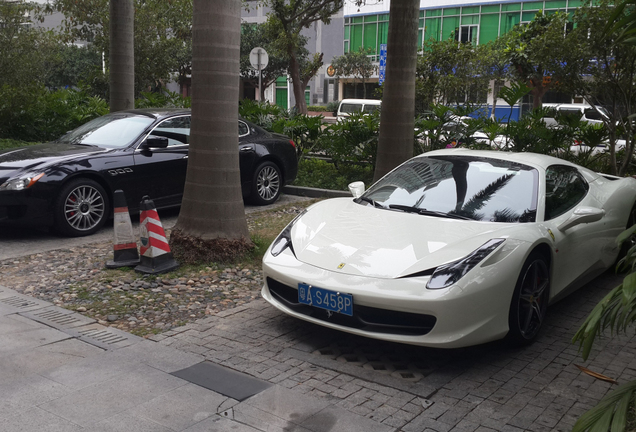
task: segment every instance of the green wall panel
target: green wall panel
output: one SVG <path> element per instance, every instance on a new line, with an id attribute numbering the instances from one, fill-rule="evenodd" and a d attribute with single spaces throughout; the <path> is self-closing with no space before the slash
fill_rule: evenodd
<path id="1" fill-rule="evenodd" d="M 363 38 L 362 40 L 363 26 L 361 25 L 351 25 L 350 44 L 350 51 L 358 51 L 359 47 L 363 46 Z"/>
<path id="2" fill-rule="evenodd" d="M 538 10 L 543 9 L 543 1 L 536 1 L 534 2 L 527 2 L 523 3 L 523 10 Z"/>
<path id="3" fill-rule="evenodd" d="M 377 50 L 377 26 L 378 25 L 375 23 L 364 25 L 364 50 L 371 48 L 373 54 L 377 53 L 380 50 Z"/>
<path id="4" fill-rule="evenodd" d="M 509 13 L 501 13 L 500 32 L 500 36 L 510 31 L 514 26 L 520 22 L 520 12 L 511 12 Z"/>
<path id="5" fill-rule="evenodd" d="M 549 1 L 545 1 L 545 9 L 564 8 L 565 8 L 567 4 L 567 0 L 547 0 Z"/>
<path id="6" fill-rule="evenodd" d="M 437 17 L 441 16 L 441 9 L 435 9 L 433 10 L 427 10 L 426 13 L 426 17 Z"/>
<path id="7" fill-rule="evenodd" d="M 388 22 L 380 22 L 378 25 L 378 44 L 385 44 L 387 43 L 388 35 Z"/>
<path id="8" fill-rule="evenodd" d="M 478 14 L 480 11 L 479 6 L 475 6 L 473 7 L 463 7 L 462 10 L 462 14 Z"/>
<path id="9" fill-rule="evenodd" d="M 500 5 L 485 5 L 481 7 L 481 11 L 482 13 L 497 12 L 497 13 L 500 12 Z"/>
<path id="10" fill-rule="evenodd" d="M 499 27 L 499 14 L 486 14 L 481 16 L 480 34 L 479 43 L 484 44 L 494 40 L 498 37 Z"/>
<path id="11" fill-rule="evenodd" d="M 519 3 L 513 3 L 511 4 L 502 4 L 501 7 L 502 12 L 505 11 L 517 11 L 521 9 L 521 4 Z"/>
<path id="12" fill-rule="evenodd" d="M 479 24 L 479 15 L 468 15 L 466 16 L 462 15 L 461 20 L 461 24 L 464 25 Z"/>
<path id="13" fill-rule="evenodd" d="M 455 31 L 459 26 L 459 17 L 444 17 L 442 23 L 442 41 L 454 37 Z"/>
<path id="14" fill-rule="evenodd" d="M 440 37 L 441 19 L 439 18 L 427 18 L 426 21 L 425 34 L 424 36 L 425 40 L 431 40 L 440 41 Z"/>

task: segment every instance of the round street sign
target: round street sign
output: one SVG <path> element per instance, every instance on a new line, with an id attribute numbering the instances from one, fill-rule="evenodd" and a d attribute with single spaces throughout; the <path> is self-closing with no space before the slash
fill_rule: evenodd
<path id="1" fill-rule="evenodd" d="M 259 47 L 255 47 L 257 48 L 252 49 L 250 53 L 250 62 L 253 68 L 257 70 L 263 70 L 268 64 L 268 55 L 264 48 Z"/>

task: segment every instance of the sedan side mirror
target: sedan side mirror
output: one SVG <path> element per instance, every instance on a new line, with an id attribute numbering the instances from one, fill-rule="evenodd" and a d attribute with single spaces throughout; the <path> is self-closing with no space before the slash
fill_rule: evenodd
<path id="1" fill-rule="evenodd" d="M 365 186 L 364 182 L 360 181 L 356 181 L 349 184 L 348 187 L 350 191 L 354 198 L 359 198 L 365 191 Z"/>
<path id="2" fill-rule="evenodd" d="M 149 135 L 143 143 L 141 148 L 167 148 L 169 142 L 168 138 L 163 136 Z"/>
<path id="3" fill-rule="evenodd" d="M 581 224 L 594 222 L 598 221 L 603 218 L 605 214 L 605 210 L 592 207 L 578 207 L 573 213 L 571 217 L 561 224 L 558 228 L 562 232 L 577 225 Z"/>

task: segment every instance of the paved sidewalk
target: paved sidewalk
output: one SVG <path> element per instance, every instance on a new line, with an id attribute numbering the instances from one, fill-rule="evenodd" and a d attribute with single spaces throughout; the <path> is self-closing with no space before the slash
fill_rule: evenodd
<path id="1" fill-rule="evenodd" d="M 544 330 L 535 345 L 513 350 L 497 343 L 457 350 L 439 350 L 380 342 L 332 331 L 285 316 L 261 299 L 153 337 L 154 342 L 97 324 L 92 319 L 0 286 L 0 429 L 4 432 L 132 431 L 305 432 L 350 431 L 356 432 L 569 431 L 579 415 L 599 401 L 612 386 L 581 373 L 574 365 L 578 363 L 623 382 L 636 378 L 636 337 L 632 334 L 598 341 L 588 363 L 583 362 L 569 339 L 598 300 L 621 278 L 607 273 L 551 309 Z"/>
<path id="2" fill-rule="evenodd" d="M 388 431 L 393 429 L 332 405 L 324 400 L 260 380 L 204 361 L 204 356 L 185 352 L 97 324 L 91 319 L 0 286 L 0 429 L 4 432 L 71 432 L 84 430 L 93 432 L 140 431 L 156 432 L 181 431 L 250 432 L 276 430 L 291 432 L 354 431 Z"/>

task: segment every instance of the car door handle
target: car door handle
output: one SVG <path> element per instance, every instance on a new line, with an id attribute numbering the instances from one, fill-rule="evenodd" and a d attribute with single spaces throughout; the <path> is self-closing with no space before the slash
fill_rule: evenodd
<path id="1" fill-rule="evenodd" d="M 246 146 L 247 147 L 241 147 L 240 150 L 242 152 L 246 152 L 254 150 L 250 147 Z"/>
<path id="2" fill-rule="evenodd" d="M 181 158 L 183 159 L 188 159 L 188 155 L 186 155 Z"/>

